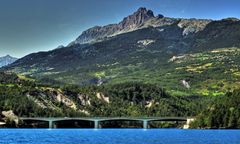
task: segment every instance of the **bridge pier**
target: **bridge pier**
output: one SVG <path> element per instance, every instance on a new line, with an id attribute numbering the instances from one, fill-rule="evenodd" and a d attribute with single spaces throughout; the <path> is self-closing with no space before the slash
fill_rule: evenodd
<path id="1" fill-rule="evenodd" d="M 94 128 L 97 129 L 99 128 L 99 121 L 98 120 L 94 120 Z"/>
<path id="2" fill-rule="evenodd" d="M 49 120 L 49 129 L 52 129 L 53 127 L 53 121 L 51 120 Z"/>
<path id="3" fill-rule="evenodd" d="M 143 127 L 144 129 L 148 129 L 148 120 L 143 120 Z"/>
<path id="4" fill-rule="evenodd" d="M 192 118 L 188 118 L 185 125 L 184 124 L 183 129 L 189 129 L 191 122 L 192 122 L 196 119 Z"/>

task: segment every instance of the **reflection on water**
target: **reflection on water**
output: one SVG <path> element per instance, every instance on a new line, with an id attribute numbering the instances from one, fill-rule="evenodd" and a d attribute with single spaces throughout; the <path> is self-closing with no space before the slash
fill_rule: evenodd
<path id="1" fill-rule="evenodd" d="M 92 129 L 39 129 L 0 129 L 0 143 L 23 144 L 36 144 L 34 143 L 43 144 L 105 144 L 240 144 L 240 130 L 190 130 L 168 129 L 150 129 L 146 130 L 140 129 L 100 129 L 96 130 Z"/>

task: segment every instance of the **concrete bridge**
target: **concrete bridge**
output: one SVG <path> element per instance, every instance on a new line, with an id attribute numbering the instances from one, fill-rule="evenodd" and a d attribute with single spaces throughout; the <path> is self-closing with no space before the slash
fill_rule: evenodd
<path id="1" fill-rule="evenodd" d="M 33 121 L 37 123 L 42 122 L 48 123 L 48 127 L 51 129 L 52 128 L 57 128 L 56 123 L 67 122 L 88 122 L 93 124 L 93 128 L 97 129 L 101 128 L 100 122 L 116 122 L 121 121 L 136 122 L 140 123 L 142 128 L 146 129 L 149 128 L 149 123 L 155 121 L 173 121 L 180 122 L 178 121 L 186 122 L 186 125 L 184 125 L 184 128 L 188 128 L 190 122 L 194 120 L 195 119 L 184 117 L 156 117 L 140 118 L 122 117 L 107 117 L 85 118 L 67 118 L 69 117 L 61 118 L 50 118 L 52 117 L 46 118 L 27 118 L 21 117 L 20 120 L 24 121 L 22 122 Z"/>

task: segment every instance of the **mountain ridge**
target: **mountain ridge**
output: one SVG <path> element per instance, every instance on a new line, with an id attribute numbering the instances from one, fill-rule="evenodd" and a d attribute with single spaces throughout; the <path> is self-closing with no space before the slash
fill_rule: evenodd
<path id="1" fill-rule="evenodd" d="M 203 19 L 199 19 L 201 23 L 201 25 L 199 26 L 195 24 L 198 19 L 192 19 L 174 18 L 165 17 L 159 13 L 156 17 L 153 12 L 153 11 L 147 9 L 143 7 L 140 7 L 137 11 L 130 15 L 124 18 L 122 21 L 117 24 L 111 24 L 104 26 L 97 26 L 90 28 L 85 31 L 83 31 L 81 35 L 74 41 L 69 44 L 69 46 L 73 45 L 74 44 L 82 44 L 98 42 L 110 37 L 140 29 L 145 28 L 151 26 L 155 27 L 171 25 L 171 24 L 178 23 L 186 28 L 188 32 L 183 33 L 187 34 L 190 32 L 196 32 L 203 29 L 203 27 L 207 25 L 208 23 L 212 21 L 213 20 Z"/>
<path id="2" fill-rule="evenodd" d="M 9 55 L 5 55 L 7 56 L 0 57 L 0 68 L 4 66 L 6 66 L 16 61 L 18 58 L 13 57 Z"/>

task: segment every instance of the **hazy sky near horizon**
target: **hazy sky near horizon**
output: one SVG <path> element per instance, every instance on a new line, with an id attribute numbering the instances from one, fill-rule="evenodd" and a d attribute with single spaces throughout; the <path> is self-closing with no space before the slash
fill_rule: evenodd
<path id="1" fill-rule="evenodd" d="M 219 19 L 230 17 L 235 17 L 240 18 L 240 0 L 0 0 L 0 57 L 8 54 L 19 58 L 33 52 L 45 51 L 53 49 L 61 45 L 66 45 L 75 39 L 86 29 L 98 25 L 103 25 L 120 22 L 122 19 L 135 11 L 140 7 L 145 7 L 152 10 L 155 15 L 160 14 L 170 17 L 196 18 Z"/>

